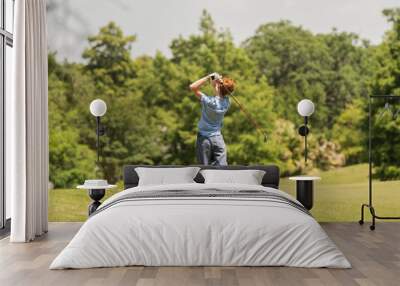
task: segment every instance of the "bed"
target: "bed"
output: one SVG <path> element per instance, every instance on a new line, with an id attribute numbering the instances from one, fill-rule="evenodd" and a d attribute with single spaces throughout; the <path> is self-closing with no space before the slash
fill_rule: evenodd
<path id="1" fill-rule="evenodd" d="M 72 240 L 50 265 L 50 269 L 108 267 L 140 265 L 149 266 L 272 266 L 350 268 L 350 264 L 343 254 L 307 210 L 291 196 L 279 190 L 279 168 L 273 165 L 265 166 L 230 166 L 226 167 L 198 166 L 202 170 L 257 170 L 264 171 L 260 185 L 229 183 L 204 183 L 204 176 L 198 172 L 193 183 L 171 184 L 139 185 L 138 167 L 150 167 L 146 166 L 129 165 L 124 167 L 124 190 L 107 199 L 99 208 L 84 224 Z M 175 168 L 180 166 L 163 166 L 163 168 Z"/>

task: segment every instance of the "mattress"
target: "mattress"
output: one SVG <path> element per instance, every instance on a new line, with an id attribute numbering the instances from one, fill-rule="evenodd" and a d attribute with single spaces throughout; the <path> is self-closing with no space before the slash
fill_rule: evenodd
<path id="1" fill-rule="evenodd" d="M 289 195 L 279 190 L 261 186 L 233 184 L 203 184 L 193 183 L 187 184 L 144 186 L 131 188 L 116 194 L 104 202 L 99 208 L 83 225 L 75 236 L 50 265 L 50 269 L 110 267 L 141 265 L 148 266 L 276 266 L 350 268 L 350 263 L 317 222 L 299 202 Z"/>

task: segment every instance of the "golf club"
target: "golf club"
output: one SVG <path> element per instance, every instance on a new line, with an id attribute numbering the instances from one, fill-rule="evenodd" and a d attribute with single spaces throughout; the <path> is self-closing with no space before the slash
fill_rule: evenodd
<path id="1" fill-rule="evenodd" d="M 235 92 L 231 92 L 230 95 L 238 106 L 240 110 L 244 113 L 247 118 L 258 132 L 263 136 L 264 142 L 267 142 L 268 137 L 266 133 L 261 127 L 258 123 L 251 115 L 247 110 L 233 94 Z M 215 73 L 211 75 L 211 81 L 215 81 L 216 80 L 221 82 L 222 77 L 220 74 L 216 73 Z"/>
<path id="2" fill-rule="evenodd" d="M 268 137 L 266 133 L 261 127 L 258 123 L 251 115 L 235 96 L 234 96 L 232 92 L 230 95 L 235 102 L 238 106 L 241 111 L 245 114 L 248 119 L 259 133 L 263 136 L 264 140 L 264 142 L 267 142 Z"/>

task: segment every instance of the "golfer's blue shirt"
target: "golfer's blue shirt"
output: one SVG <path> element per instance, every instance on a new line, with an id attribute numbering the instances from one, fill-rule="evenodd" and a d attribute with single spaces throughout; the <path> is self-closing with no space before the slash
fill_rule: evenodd
<path id="1" fill-rule="evenodd" d="M 230 104 L 229 98 L 227 96 L 223 97 L 215 96 L 209 96 L 201 92 L 201 102 L 202 108 L 201 117 L 198 126 L 199 131 L 200 135 L 208 137 L 219 135 L 221 134 L 221 129 L 223 125 L 223 119 L 226 112 L 228 111 Z"/>

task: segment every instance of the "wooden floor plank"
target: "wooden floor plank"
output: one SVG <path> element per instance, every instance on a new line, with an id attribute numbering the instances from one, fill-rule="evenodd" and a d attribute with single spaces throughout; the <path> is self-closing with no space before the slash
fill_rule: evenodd
<path id="1" fill-rule="evenodd" d="M 49 285 L 65 286 L 82 285 L 125 285 L 148 286 L 218 286 L 222 285 L 235 286 L 298 285 L 310 286 L 329 285 L 363 286 L 398 285 L 398 273 L 400 273 L 400 223 L 392 222 L 386 222 L 377 224 L 377 230 L 372 232 L 365 226 L 360 226 L 356 223 L 325 223 L 321 225 L 331 238 L 343 252 L 352 264 L 353 269 L 316 269 L 281 267 L 142 267 L 144 266 L 93 269 L 49 271 L 48 267 L 57 254 L 62 250 L 80 228 L 81 223 L 50 223 L 50 232 L 32 243 L 24 244 L 10 244 L 7 239 L 0 240 L 0 286 Z"/>

